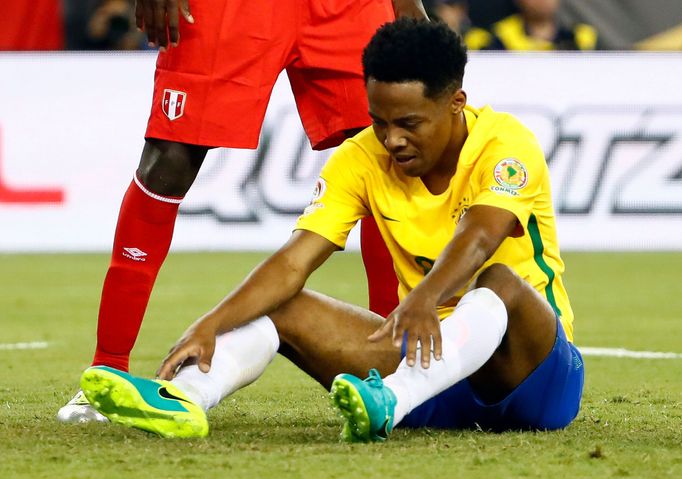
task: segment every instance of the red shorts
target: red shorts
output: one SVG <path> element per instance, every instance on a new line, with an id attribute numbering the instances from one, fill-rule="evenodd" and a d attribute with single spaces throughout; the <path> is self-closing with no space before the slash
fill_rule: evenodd
<path id="1" fill-rule="evenodd" d="M 286 68 L 302 122 L 313 148 L 322 149 L 337 145 L 344 139 L 344 131 L 369 125 L 366 95 L 361 63 L 362 51 L 378 27 L 394 18 L 392 0 L 197 0 L 190 3 L 196 24 L 192 25 L 180 19 L 180 46 L 159 53 L 155 77 L 153 104 L 145 137 L 216 147 L 257 148 L 261 127 L 272 89 L 281 71 Z"/>

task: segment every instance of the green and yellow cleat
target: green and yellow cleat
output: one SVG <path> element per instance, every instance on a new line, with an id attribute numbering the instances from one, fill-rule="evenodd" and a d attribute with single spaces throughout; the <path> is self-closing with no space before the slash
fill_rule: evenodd
<path id="1" fill-rule="evenodd" d="M 359 442 L 382 441 L 386 440 L 393 427 L 393 422 L 396 398 L 391 389 L 385 386 L 377 370 L 372 368 L 369 373 L 369 377 L 363 381 L 357 377 L 350 374 L 340 374 L 336 376 L 332 384 L 330 395 L 334 406 L 338 409 L 345 420 L 341 436 L 344 441 L 351 442 Z"/>
<path id="2" fill-rule="evenodd" d="M 125 372 L 104 366 L 94 366 L 85 370 L 80 381 L 82 391 L 92 406 L 114 423 L 154 433 L 165 438 L 182 438 L 205 437 L 209 429 L 205 412 L 170 382 L 162 380 L 151 380 L 133 376 Z"/>

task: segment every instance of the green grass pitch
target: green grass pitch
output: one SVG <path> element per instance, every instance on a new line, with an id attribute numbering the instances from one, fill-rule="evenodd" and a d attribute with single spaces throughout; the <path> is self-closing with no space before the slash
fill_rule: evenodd
<path id="1" fill-rule="evenodd" d="M 682 477 L 682 359 L 643 359 L 586 357 L 586 385 L 582 409 L 576 421 L 565 431 L 555 432 L 493 434 L 481 431 L 397 430 L 385 444 L 347 445 L 338 441 L 339 421 L 330 407 L 325 390 L 285 360 L 278 357 L 263 377 L 210 412 L 211 433 L 205 440 L 163 440 L 142 432 L 109 425 L 63 425 L 55 422 L 55 413 L 75 392 L 80 372 L 88 365 L 94 348 L 97 308 L 101 285 L 108 259 L 107 255 L 0 255 L 0 476 L 16 478 L 61 477 L 67 478 L 150 477 L 302 478 L 359 477 L 424 478 L 579 477 Z M 682 353 L 682 253 L 574 253 L 565 255 L 567 270 L 565 278 L 576 315 L 576 341 L 577 345 Z M 160 275 L 131 363 L 131 372 L 152 376 L 164 354 L 187 325 L 229 291 L 264 256 L 260 254 L 171 254 Z M 339 298 L 365 305 L 366 291 L 358 254 L 339 253 L 312 278 L 308 286 Z M 11 350 L 6 344 L 47 341 L 47 349 Z"/>

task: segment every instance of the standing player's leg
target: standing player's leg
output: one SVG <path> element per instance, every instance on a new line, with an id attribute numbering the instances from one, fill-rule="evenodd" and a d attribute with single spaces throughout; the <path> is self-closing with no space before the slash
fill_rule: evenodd
<path id="1" fill-rule="evenodd" d="M 97 344 L 92 364 L 108 366 L 123 371 L 128 371 L 130 354 L 137 338 L 156 277 L 167 255 L 170 246 L 179 205 L 194 180 L 205 157 L 208 148 L 160 140 L 147 139 L 138 169 L 123 198 L 116 228 L 111 260 L 103 285 L 98 317 Z M 103 421 L 103 417 L 95 412 L 79 391 L 57 414 L 58 420 L 65 422 L 86 422 L 90 420 Z"/>
<path id="2" fill-rule="evenodd" d="M 211 2 L 199 2 L 193 9 L 193 17 L 202 20 L 192 25 L 180 19 L 180 45 L 159 53 L 155 75 L 151 113 L 145 137 L 156 139 L 147 141 L 136 181 L 131 184 L 125 196 L 117 229 L 111 266 L 104 285 L 98 330 L 98 348 L 93 363 L 110 365 L 121 370 L 128 369 L 128 355 L 136 337 L 155 277 L 167 253 L 180 200 L 191 184 L 206 153 L 205 145 L 255 149 L 272 87 L 291 54 L 298 28 L 290 19 L 297 18 L 298 1 L 279 1 L 275 10 L 270 0 L 216 0 Z M 92 419 L 91 410 L 80 394 L 58 413 L 58 420 L 80 422 Z"/>
<path id="3" fill-rule="evenodd" d="M 137 338 L 156 277 L 167 255 L 172 238 L 179 205 L 195 179 L 208 150 L 204 147 L 159 140 L 148 139 L 145 145 L 135 179 L 130 185 L 123 199 L 115 234 L 111 263 L 104 281 L 98 319 L 97 346 L 92 364 L 109 366 L 124 371 L 128 370 L 130 353 Z"/>
<path id="4" fill-rule="evenodd" d="M 200 4 L 193 8 L 194 17 L 202 20 L 195 25 L 180 22 L 182 40 L 178 46 L 159 53 L 155 75 L 152 106 L 146 134 L 146 142 L 136 179 L 127 192 L 117 230 L 111 267 L 105 281 L 98 332 L 98 347 L 93 364 L 102 364 L 126 371 L 128 367 L 128 356 L 136 335 L 157 273 L 168 251 L 179 204 L 195 179 L 208 150 L 204 145 L 237 148 L 256 148 L 272 87 L 290 55 L 295 36 L 286 17 L 293 17 L 297 1 L 282 2 L 274 13 L 269 0 L 217 0 Z M 254 41 L 253 31 L 272 21 L 268 29 L 258 29 L 260 41 Z"/>

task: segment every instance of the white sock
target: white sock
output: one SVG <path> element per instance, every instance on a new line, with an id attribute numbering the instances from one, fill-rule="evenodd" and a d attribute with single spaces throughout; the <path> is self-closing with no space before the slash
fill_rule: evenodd
<path id="1" fill-rule="evenodd" d="M 189 398 L 206 411 L 215 406 L 224 398 L 241 388 L 255 381 L 262 373 L 275 356 L 279 347 L 279 337 L 274 324 L 269 317 L 264 316 L 245 325 L 216 337 L 216 345 L 209 373 L 204 373 L 195 365 L 183 367 L 171 382 L 184 392 Z"/>
<path id="2" fill-rule="evenodd" d="M 437 361 L 432 357 L 429 369 L 421 368 L 421 349 L 418 350 L 415 366 L 407 366 L 406 359 L 402 360 L 396 372 L 384 378 L 384 383 L 395 393 L 397 400 L 394 421 L 395 426 L 416 407 L 478 370 L 490 358 L 501 342 L 507 327 L 507 312 L 503 302 L 494 292 L 486 288 L 479 288 L 469 292 L 463 296 L 452 314 L 441 322 L 442 348 L 442 359 Z"/>

